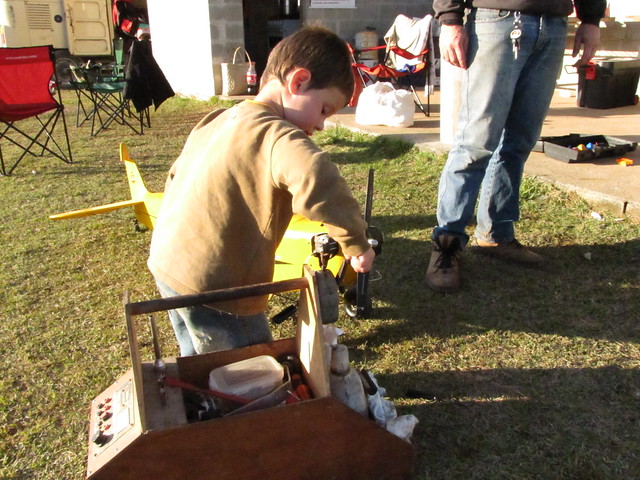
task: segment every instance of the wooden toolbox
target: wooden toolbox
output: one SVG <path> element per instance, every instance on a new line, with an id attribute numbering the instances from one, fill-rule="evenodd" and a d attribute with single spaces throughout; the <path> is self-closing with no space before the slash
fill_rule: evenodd
<path id="1" fill-rule="evenodd" d="M 125 314 L 127 321 L 133 367 L 91 402 L 87 478 L 93 480 L 133 479 L 192 480 L 214 479 L 218 480 L 373 479 L 406 479 L 413 471 L 413 447 L 330 396 L 326 347 L 322 337 L 322 316 L 334 316 L 333 305 L 337 309 L 337 291 L 323 274 L 308 269 L 302 278 L 208 293 L 133 303 L 125 299 Z M 227 351 L 141 362 L 134 319 L 137 315 L 244 296 L 275 293 L 300 289 L 296 337 Z M 305 380 L 313 392 L 313 399 L 200 421 L 188 421 L 182 389 L 164 383 L 158 373 L 160 365 L 164 375 L 206 390 L 209 371 L 220 366 L 264 354 L 276 357 L 291 353 L 299 355 Z"/>

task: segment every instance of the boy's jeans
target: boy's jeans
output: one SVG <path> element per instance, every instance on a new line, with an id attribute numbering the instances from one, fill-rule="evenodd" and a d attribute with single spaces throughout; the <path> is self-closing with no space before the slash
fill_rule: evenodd
<path id="1" fill-rule="evenodd" d="M 468 69 L 464 72 L 461 90 L 461 106 L 455 141 L 440 179 L 437 214 L 439 226 L 434 229 L 434 238 L 443 232 L 460 237 L 463 246 L 470 239 L 464 230 L 472 218 L 476 201 L 480 192 L 477 214 L 476 238 L 491 242 L 510 242 L 515 236 L 513 224 L 519 217 L 519 190 L 525 162 L 539 136 L 554 90 L 562 62 L 566 39 L 567 21 L 565 17 L 552 17 L 522 14 L 520 43 L 516 60 L 510 35 L 514 27 L 514 12 L 489 9 L 474 9 L 470 14 L 466 26 L 469 36 Z"/>
<path id="2" fill-rule="evenodd" d="M 238 316 L 204 306 L 196 306 L 167 311 L 180 347 L 180 356 L 187 356 L 209 352 L 226 350 L 271 341 L 272 337 L 267 318 L 264 313 L 250 316 Z M 160 293 L 163 298 L 180 295 L 165 284 L 155 279 Z"/>

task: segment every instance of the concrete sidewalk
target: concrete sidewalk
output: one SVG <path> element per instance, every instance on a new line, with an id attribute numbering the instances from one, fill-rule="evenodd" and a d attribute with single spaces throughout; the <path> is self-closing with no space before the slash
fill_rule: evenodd
<path id="1" fill-rule="evenodd" d="M 640 148 L 624 156 L 634 161 L 634 166 L 619 166 L 613 156 L 582 163 L 567 163 L 547 157 L 542 153 L 532 152 L 525 167 L 525 174 L 537 177 L 565 189 L 574 191 L 591 203 L 594 209 L 605 209 L 616 217 L 624 214 L 640 220 Z M 640 105 L 605 109 L 591 109 L 576 107 L 576 97 L 565 97 L 558 93 L 554 97 L 550 110 L 543 127 L 542 136 L 560 136 L 572 133 L 618 137 L 631 142 L 640 142 Z M 347 107 L 329 119 L 329 123 L 373 134 L 401 138 L 412 143 L 424 150 L 439 152 L 447 152 L 450 146 L 440 143 L 440 116 L 439 91 L 430 97 L 430 117 L 425 117 L 420 111 L 416 112 L 414 125 L 407 128 L 376 126 L 362 126 L 355 123 L 355 108 Z"/>

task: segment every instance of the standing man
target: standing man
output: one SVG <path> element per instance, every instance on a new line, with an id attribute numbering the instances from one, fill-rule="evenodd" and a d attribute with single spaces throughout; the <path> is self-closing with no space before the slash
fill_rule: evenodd
<path id="1" fill-rule="evenodd" d="M 440 48 L 442 59 L 464 70 L 461 91 L 461 102 L 456 137 L 440 179 L 437 212 L 438 225 L 432 233 L 433 249 L 426 275 L 426 283 L 432 290 L 445 293 L 457 291 L 460 286 L 459 254 L 470 239 L 464 230 L 472 219 L 476 202 L 479 196 L 475 237 L 478 250 L 502 259 L 530 265 L 542 263 L 542 257 L 521 245 L 515 238 L 514 223 L 519 218 L 519 190 L 525 162 L 537 140 L 552 97 L 562 64 L 567 34 L 567 17 L 575 8 L 581 23 L 576 32 L 573 53 L 574 58 L 583 50 L 575 66 L 586 64 L 595 54 L 599 40 L 598 24 L 606 9 L 606 0 L 482 0 L 434 0 L 435 16 L 441 24 Z"/>

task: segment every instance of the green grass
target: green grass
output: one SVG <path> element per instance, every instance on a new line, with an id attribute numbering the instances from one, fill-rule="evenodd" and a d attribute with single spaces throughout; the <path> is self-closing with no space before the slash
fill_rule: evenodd
<path id="1" fill-rule="evenodd" d="M 368 167 L 376 169 L 373 221 L 386 235 L 382 255 L 375 261 L 380 278 L 371 284 L 374 306 L 373 318 L 352 320 L 343 315 L 339 322 L 355 365 L 371 370 L 402 413 L 413 413 L 421 420 L 414 433 L 416 479 L 637 479 L 640 474 L 640 245 L 638 225 L 625 219 L 593 220 L 590 206 L 580 198 L 530 178 L 525 179 L 518 237 L 549 259 L 542 269 L 527 269 L 465 252 L 463 256 L 463 290 L 455 295 L 437 295 L 422 283 L 430 251 L 429 235 L 434 224 L 438 177 L 445 158 L 422 152 L 404 143 L 333 129 L 317 136 L 316 141 L 331 153 L 359 199 L 363 202 Z M 130 289 L 133 301 L 156 298 L 156 291 L 145 264 L 151 234 L 135 231 L 130 209 L 81 219 L 54 222 L 46 218 L 50 214 L 129 198 L 123 167 L 118 160 L 118 143 L 124 140 L 151 190 L 161 190 L 168 167 L 179 153 L 191 127 L 216 103 L 171 99 L 152 115 L 152 128 L 139 137 L 118 126 L 91 139 L 87 126 L 76 128 L 72 98 L 65 92 L 75 162 L 69 166 L 55 159 L 26 158 L 10 178 L 0 178 L 0 262 L 0 479 L 76 480 L 85 476 L 90 401 L 130 366 L 121 294 Z M 167 320 L 159 320 L 163 354 L 174 355 L 177 351 Z M 144 354 L 151 358 L 150 336 L 144 328 L 140 335 Z M 290 336 L 291 324 L 276 329 L 276 336 Z"/>

